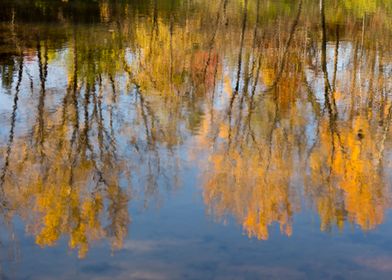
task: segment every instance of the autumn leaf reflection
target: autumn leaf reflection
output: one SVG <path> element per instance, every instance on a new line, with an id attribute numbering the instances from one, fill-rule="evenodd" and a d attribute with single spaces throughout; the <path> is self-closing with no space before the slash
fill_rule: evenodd
<path id="1" fill-rule="evenodd" d="M 113 250 L 121 249 L 131 227 L 130 205 L 142 200 L 143 207 L 160 203 L 163 191 L 177 188 L 186 182 L 180 180 L 185 164 L 181 161 L 185 153 L 201 178 L 203 198 L 209 214 L 219 221 L 234 217 L 249 237 L 267 240 L 271 225 L 278 224 L 282 233 L 290 237 L 295 231 L 294 216 L 311 205 L 318 214 L 322 232 L 350 223 L 368 231 L 383 223 L 385 212 L 390 206 L 389 155 L 392 108 L 390 99 L 391 39 L 390 5 L 385 2 L 380 9 L 363 3 L 321 1 L 316 3 L 303 0 L 286 3 L 264 0 L 222 1 L 94 1 L 78 10 L 67 1 L 45 1 L 31 8 L 46 21 L 59 23 L 55 26 L 27 28 L 21 13 L 28 1 L 12 2 L 11 9 L 0 13 L 7 23 L 2 27 L 0 66 L 2 90 L 12 96 L 12 107 L 5 111 L 7 127 L 5 141 L 1 146 L 1 212 L 8 222 L 17 216 L 22 217 L 28 231 L 40 246 L 54 246 L 63 238 L 67 239 L 69 247 L 78 251 L 79 257 L 84 257 L 94 242 L 107 239 Z M 84 26 L 74 15 L 94 24 Z"/>

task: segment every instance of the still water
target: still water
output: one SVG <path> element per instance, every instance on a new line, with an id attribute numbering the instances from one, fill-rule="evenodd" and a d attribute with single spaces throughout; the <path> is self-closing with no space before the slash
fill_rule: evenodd
<path id="1" fill-rule="evenodd" d="M 392 212 L 391 180 L 392 174 L 392 2 L 388 0 L 279 0 L 119 0 L 0 0 L 0 279 L 390 279 L 392 274 Z"/>

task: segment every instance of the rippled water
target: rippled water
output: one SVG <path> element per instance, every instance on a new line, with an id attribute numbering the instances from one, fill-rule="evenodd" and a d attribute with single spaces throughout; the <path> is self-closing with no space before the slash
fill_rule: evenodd
<path id="1" fill-rule="evenodd" d="M 2 279 L 390 279 L 392 272 L 391 172 L 392 168 L 392 3 L 388 0 L 319 0 L 240 0 L 126 0 L 122 1 L 40 0 L 1 0 L 0 5 L 0 231 L 0 274 Z"/>

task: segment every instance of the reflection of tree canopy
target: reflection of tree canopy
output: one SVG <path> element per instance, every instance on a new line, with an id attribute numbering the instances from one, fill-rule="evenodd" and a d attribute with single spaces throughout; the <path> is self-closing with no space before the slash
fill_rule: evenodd
<path id="1" fill-rule="evenodd" d="M 255 52 L 249 47 L 239 51 L 239 61 L 233 84 L 228 82 L 224 89 L 231 97 L 228 101 L 228 112 L 212 109 L 214 117 L 202 126 L 206 136 L 210 137 L 214 143 L 209 157 L 211 162 L 205 176 L 204 199 L 210 210 L 219 217 L 229 214 L 233 214 L 243 226 L 248 235 L 264 239 L 268 237 L 268 226 L 275 222 L 279 223 L 282 231 L 290 236 L 293 213 L 299 210 L 298 189 L 295 184 L 305 183 L 305 193 L 316 207 L 320 215 L 322 231 L 329 229 L 335 224 L 341 228 L 345 220 L 357 224 L 364 230 L 372 229 L 383 221 L 384 210 L 389 206 L 389 191 L 384 169 L 384 152 L 389 133 L 391 103 L 385 95 L 392 90 L 389 77 L 390 57 L 385 42 L 378 40 L 376 44 L 365 40 L 362 29 L 352 30 L 353 26 L 346 25 L 346 29 L 334 23 L 329 26 L 325 14 L 326 4 L 321 0 L 320 21 L 320 36 L 310 31 L 307 22 L 293 20 L 293 25 L 278 34 L 282 44 L 272 39 L 277 36 L 268 34 L 268 29 L 264 29 L 259 49 Z M 243 25 L 249 29 L 249 36 L 257 39 L 257 26 L 253 30 L 247 25 Z M 341 37 L 350 38 L 354 43 L 341 42 Z M 246 13 L 244 8 L 244 20 L 247 24 Z M 321 40 L 321 52 L 317 52 Z M 255 55 L 258 63 L 254 66 Z"/>
<path id="2" fill-rule="evenodd" d="M 287 236 L 291 234 L 293 217 L 301 208 L 300 195 L 303 191 L 320 214 L 322 230 L 343 226 L 346 220 L 368 230 L 382 223 L 384 211 L 389 205 L 389 190 L 384 163 L 390 143 L 389 130 L 392 109 L 388 94 L 391 90 L 391 54 L 389 50 L 391 34 L 390 5 L 384 1 L 373 1 L 368 5 L 355 4 L 351 1 L 333 2 L 247 0 L 243 1 L 220 0 L 213 3 L 205 1 L 92 1 L 25 1 L 1 2 L 1 19 L 8 22 L 0 27 L 5 32 L 0 39 L 5 44 L 0 50 L 2 85 L 13 97 L 7 140 L 1 148 L 3 154 L 1 175 L 2 201 L 4 211 L 22 216 L 40 246 L 55 244 L 62 236 L 68 236 L 70 248 L 78 248 L 80 257 L 85 255 L 92 241 L 108 238 L 114 249 L 121 247 L 130 223 L 128 205 L 134 197 L 143 196 L 146 205 L 153 197 L 159 199 L 161 182 L 176 186 L 178 165 L 177 147 L 189 139 L 197 140 L 195 150 L 207 151 L 210 164 L 204 174 L 203 196 L 209 211 L 220 218 L 233 214 L 249 236 L 267 240 L 269 226 L 276 222 Z M 30 6 L 44 18 L 27 31 L 26 24 L 36 21 L 25 10 Z M 20 127 L 19 116 L 26 123 Z M 57 22 L 53 26 L 41 22 Z"/>

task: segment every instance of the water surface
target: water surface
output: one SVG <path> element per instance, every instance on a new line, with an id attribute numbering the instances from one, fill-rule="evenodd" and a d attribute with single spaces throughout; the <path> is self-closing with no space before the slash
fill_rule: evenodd
<path id="1" fill-rule="evenodd" d="M 391 217 L 392 134 L 392 2 L 385 0 L 362 1 L 258 0 L 151 0 L 147 1 L 1 0 L 0 5 L 0 217 L 0 276 L 6 279 L 389 279 L 392 272 L 392 223 Z"/>

